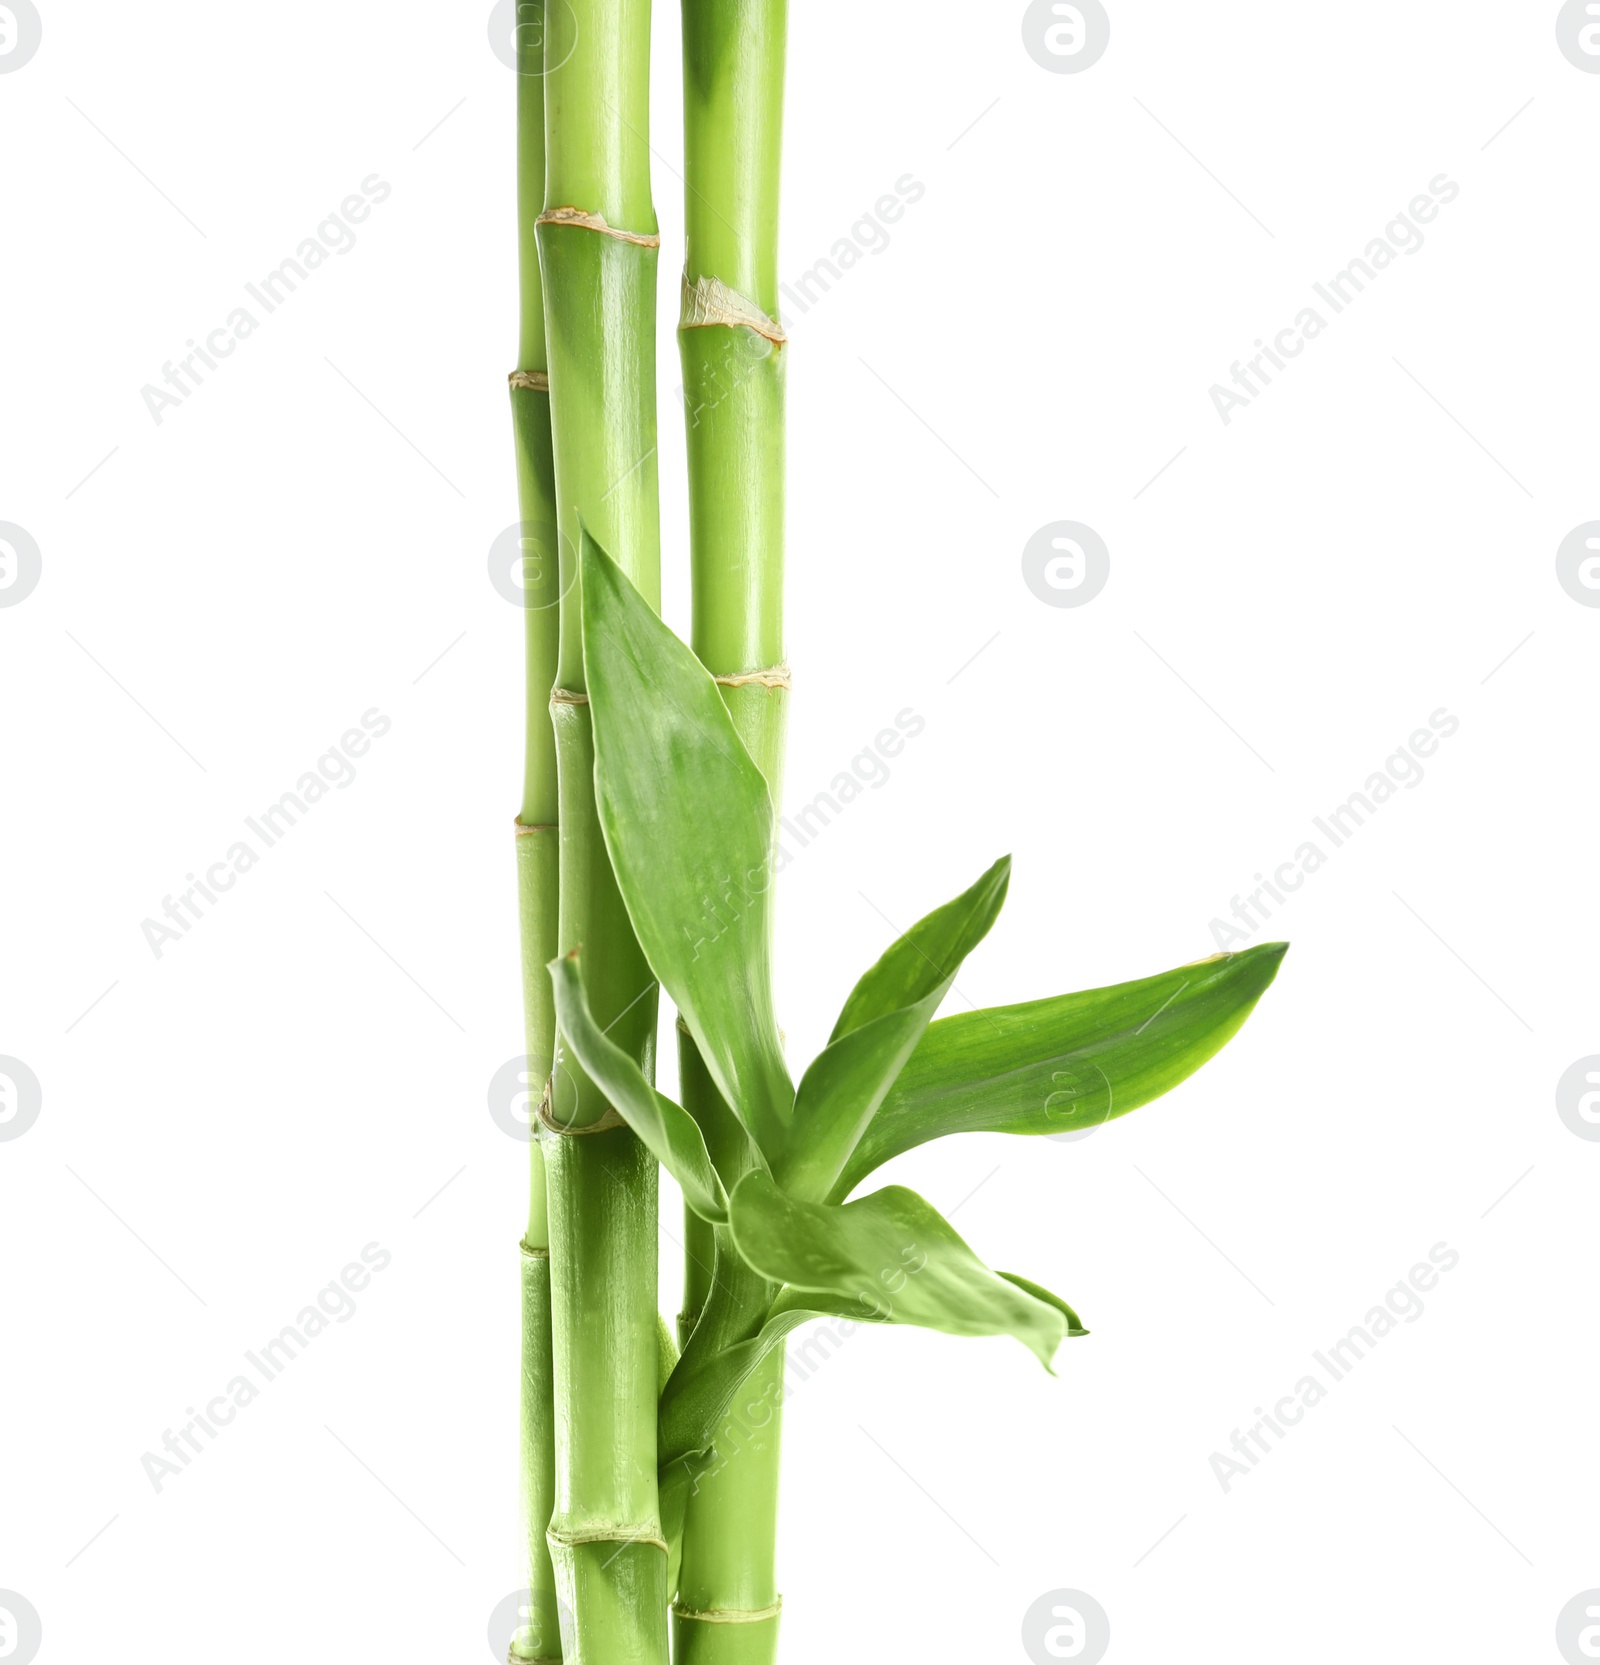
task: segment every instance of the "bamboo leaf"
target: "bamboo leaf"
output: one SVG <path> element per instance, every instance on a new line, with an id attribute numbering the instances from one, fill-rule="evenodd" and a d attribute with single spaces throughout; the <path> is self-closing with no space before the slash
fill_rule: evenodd
<path id="1" fill-rule="evenodd" d="M 841 1295 L 817 1291 L 801 1292 L 791 1288 L 784 1290 L 755 1337 L 718 1352 L 689 1378 L 678 1372 L 670 1380 L 662 1399 L 660 1431 L 662 1518 L 669 1541 L 680 1526 L 688 1496 L 710 1462 L 740 1390 L 775 1346 L 810 1319 L 831 1318 L 862 1324 L 896 1322 L 885 1292 Z M 1012 1273 L 995 1274 L 1061 1315 L 1066 1337 L 1088 1335 L 1073 1309 L 1053 1293 Z"/>
<path id="2" fill-rule="evenodd" d="M 713 1448 L 740 1389 L 775 1346 L 808 1320 L 827 1317 L 860 1324 L 913 1323 L 964 1335 L 1019 1334 L 1013 1325 L 998 1326 L 993 1310 L 971 1320 L 930 1322 L 924 1315 L 937 1294 L 910 1302 L 905 1291 L 929 1269 L 919 1264 L 927 1253 L 936 1279 L 961 1283 L 964 1293 L 945 1310 L 946 1321 L 961 1304 L 993 1295 L 1031 1332 L 1045 1339 L 1087 1335 L 1075 1311 L 1055 1294 L 1015 1274 L 990 1272 L 925 1200 L 897 1187 L 843 1207 L 791 1204 L 822 1223 L 822 1233 L 837 1232 L 839 1217 L 850 1217 L 844 1232 L 856 1252 L 850 1262 L 832 1245 L 785 1244 L 785 1199 L 764 1175 L 752 1175 L 736 1188 L 734 1211 L 746 1223 L 747 1235 L 775 1238 L 777 1256 L 794 1255 L 825 1267 L 828 1288 L 784 1287 L 755 1336 L 718 1352 L 691 1373 L 674 1372 L 661 1398 L 659 1435 L 664 1518 L 668 1484 L 679 1498 Z M 781 1206 L 765 1213 L 764 1226 L 751 1230 L 751 1210 L 764 1210 L 775 1193 Z M 815 1238 L 817 1226 L 811 1225 L 796 1237 Z M 876 1274 L 882 1265 L 890 1268 L 887 1279 Z"/>
<path id="3" fill-rule="evenodd" d="M 1193 1073 L 1234 1036 L 1275 976 L 1288 944 L 1268 943 L 1132 982 L 1016 1005 L 961 1014 L 933 1022 L 856 1147 L 832 1195 L 841 1198 L 881 1164 L 929 1140 L 958 1132 L 987 1131 L 1034 1135 L 1089 1129 L 1154 1100 Z"/>
<path id="4" fill-rule="evenodd" d="M 764 1276 L 787 1287 L 774 1306 L 773 1317 L 792 1309 L 836 1311 L 839 1303 L 856 1303 L 855 1316 L 872 1315 L 882 1322 L 911 1324 L 962 1336 L 1012 1335 L 1027 1345 L 1049 1370 L 1057 1346 L 1068 1333 L 1069 1322 L 1060 1303 L 1040 1298 L 986 1267 L 947 1221 L 921 1197 L 901 1187 L 888 1187 L 844 1206 L 805 1202 L 785 1195 L 767 1174 L 755 1171 L 738 1183 L 730 1203 L 730 1226 L 739 1256 Z"/>
<path id="5" fill-rule="evenodd" d="M 686 1202 L 700 1217 L 717 1225 L 727 1220 L 727 1195 L 709 1157 L 701 1130 L 686 1110 L 654 1089 L 632 1057 L 610 1040 L 593 1019 L 582 983 L 576 950 L 550 963 L 560 1033 L 590 1077 L 596 1082 L 633 1131 L 682 1188 Z"/>
<path id="6" fill-rule="evenodd" d="M 778 1343 L 810 1317 L 825 1316 L 825 1308 L 806 1309 L 796 1304 L 768 1318 L 753 1338 L 717 1352 L 691 1373 L 675 1372 L 661 1398 L 658 1444 L 663 1472 L 682 1462 L 691 1464 L 713 1449 L 717 1435 L 739 1389 Z"/>
<path id="7" fill-rule="evenodd" d="M 691 1374 L 675 1371 L 662 1395 L 658 1433 L 660 1521 L 669 1549 L 669 1588 L 675 1588 L 681 1556 L 684 1523 L 691 1498 L 707 1474 L 730 1455 L 718 1452 L 718 1444 L 730 1434 L 730 1416 L 748 1422 L 734 1409 L 737 1396 L 772 1350 L 810 1318 L 825 1316 L 823 1311 L 792 1308 L 767 1320 L 753 1338 L 718 1352 Z"/>
<path id="8" fill-rule="evenodd" d="M 1055 1307 L 1065 1317 L 1068 1327 L 1067 1332 L 1068 1338 L 1077 1338 L 1090 1333 L 1082 1324 L 1075 1310 L 1059 1297 L 1043 1287 L 1017 1274 L 1001 1271 L 997 1274 L 1019 1287 L 1034 1297 Z"/>
<path id="9" fill-rule="evenodd" d="M 600 816 L 616 878 L 644 953 L 690 1029 L 719 1089 L 765 1152 L 780 1148 L 795 1100 L 773 1013 L 770 967 L 775 816 L 765 782 L 735 731 L 715 682 L 587 533 L 582 546 L 583 621 L 586 677 L 592 708 Z"/>
<path id="10" fill-rule="evenodd" d="M 933 992 L 946 990 L 963 960 L 990 930 L 1006 898 L 1012 860 L 1008 855 L 995 862 L 971 888 L 914 924 L 860 979 L 843 1008 L 829 1040 L 836 1041 L 869 1022 L 920 1001 Z"/>
<path id="11" fill-rule="evenodd" d="M 778 1174 L 783 1189 L 800 1199 L 821 1200 L 827 1196 L 864 1131 L 916 1047 L 965 958 L 990 929 L 1005 899 L 1011 858 L 1000 859 L 966 892 L 922 919 L 894 943 L 857 984 L 837 1021 L 830 1044 L 810 1064 L 797 1091 L 794 1128 Z"/>

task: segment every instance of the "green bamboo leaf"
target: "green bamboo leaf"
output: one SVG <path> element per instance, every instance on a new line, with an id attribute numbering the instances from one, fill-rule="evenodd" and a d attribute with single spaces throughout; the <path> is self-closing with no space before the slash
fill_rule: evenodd
<path id="1" fill-rule="evenodd" d="M 916 1325 L 962 1336 L 1012 1335 L 1029 1347 L 1047 1368 L 1070 1326 L 1060 1304 L 1039 1298 L 985 1266 L 943 1217 L 919 1196 L 901 1187 L 889 1187 L 842 1206 L 801 1201 L 784 1194 L 767 1174 L 753 1171 L 736 1186 L 730 1204 L 730 1225 L 737 1252 L 751 1267 L 774 1282 L 788 1286 L 773 1307 L 773 1317 L 792 1309 L 833 1311 L 843 1301 L 884 1322 Z"/>
<path id="2" fill-rule="evenodd" d="M 946 990 L 963 960 L 990 930 L 1006 898 L 1012 860 L 1008 855 L 995 862 L 973 886 L 916 923 L 862 976 L 843 1008 L 829 1040 L 836 1041 L 869 1022 L 920 1001 L 933 992 Z"/>
<path id="3" fill-rule="evenodd" d="M 731 1434 L 737 1439 L 739 1423 L 748 1428 L 751 1414 L 766 1415 L 765 1407 L 747 1405 L 742 1412 L 735 1407 L 739 1392 L 774 1348 L 808 1319 L 828 1315 L 820 1310 L 793 1308 L 768 1319 L 753 1338 L 718 1352 L 688 1376 L 680 1369 L 671 1376 L 661 1398 L 658 1437 L 659 1464 L 658 1487 L 660 1521 L 669 1549 L 669 1588 L 675 1588 L 682 1551 L 683 1528 L 690 1500 L 707 1473 L 721 1461 L 731 1460 L 731 1453 L 720 1453 L 717 1446 Z"/>
<path id="4" fill-rule="evenodd" d="M 832 1195 L 842 1198 L 881 1164 L 929 1140 L 963 1131 L 987 1131 L 1034 1135 L 1086 1130 L 1144 1105 L 1177 1085 L 1212 1057 L 1237 1032 L 1275 976 L 1288 944 L 1271 943 L 1174 969 L 1154 977 L 1018 1005 L 956 1015 L 933 1022 L 856 1147 Z"/>
<path id="5" fill-rule="evenodd" d="M 632 1057 L 609 1039 L 592 1017 L 581 979 L 576 950 L 550 963 L 560 1035 L 571 1046 L 581 1065 L 648 1149 L 680 1185 L 686 1201 L 698 1216 L 717 1225 L 727 1220 L 727 1195 L 709 1157 L 701 1130 L 685 1109 L 655 1090 Z"/>
<path id="6" fill-rule="evenodd" d="M 1090 1333 L 1082 1324 L 1075 1310 L 1059 1297 L 1043 1287 L 1017 1274 L 1001 1271 L 997 1275 L 1008 1280 L 1034 1297 L 1055 1307 L 1067 1320 L 1069 1338 L 1081 1337 Z"/>
<path id="7" fill-rule="evenodd" d="M 990 929 L 1005 899 L 1011 858 L 999 860 L 966 892 L 922 919 L 894 943 L 856 985 L 839 1018 L 828 1046 L 814 1059 L 801 1080 L 796 1099 L 794 1127 L 778 1173 L 783 1189 L 799 1199 L 820 1200 L 828 1195 L 860 1137 L 913 1052 L 965 958 Z"/>
<path id="8" fill-rule="evenodd" d="M 689 1375 L 680 1368 L 669 1381 L 661 1399 L 658 1444 L 663 1473 L 683 1462 L 692 1465 L 711 1450 L 739 1390 L 776 1345 L 808 1318 L 828 1315 L 824 1307 L 795 1305 L 767 1319 L 753 1338 L 717 1352 Z"/>
<path id="9" fill-rule="evenodd" d="M 776 1152 L 792 1112 L 794 1096 L 774 1018 L 770 969 L 776 819 L 764 779 L 739 739 L 715 682 L 587 533 L 582 542 L 583 623 L 586 677 L 592 709 L 600 816 L 616 878 L 644 953 L 690 1029 L 718 1088 L 765 1151 Z"/>
<path id="10" fill-rule="evenodd" d="M 784 1290 L 755 1337 L 717 1353 L 689 1377 L 675 1372 L 662 1397 L 660 1431 L 662 1520 L 669 1542 L 680 1527 L 686 1499 L 713 1456 L 730 1416 L 738 1413 L 738 1393 L 775 1346 L 809 1320 L 827 1317 L 862 1324 L 895 1322 L 891 1299 L 881 1287 L 877 1293 L 839 1295 L 830 1292 Z M 1073 1309 L 1054 1294 L 1012 1273 L 995 1274 L 1062 1315 L 1066 1337 L 1088 1335 Z M 761 1409 L 748 1405 L 742 1409 L 746 1422 Z"/>
<path id="11" fill-rule="evenodd" d="M 890 1322 L 887 1303 L 880 1295 L 859 1296 L 785 1290 L 754 1336 L 717 1352 L 690 1373 L 675 1371 L 661 1398 L 658 1443 L 663 1478 L 686 1467 L 691 1475 L 713 1450 L 741 1389 L 774 1348 L 808 1320 L 827 1317 L 862 1324 Z M 1040 1299 L 1061 1308 L 1055 1297 L 1041 1295 Z M 674 1486 L 681 1484 L 682 1474 L 674 1474 Z"/>

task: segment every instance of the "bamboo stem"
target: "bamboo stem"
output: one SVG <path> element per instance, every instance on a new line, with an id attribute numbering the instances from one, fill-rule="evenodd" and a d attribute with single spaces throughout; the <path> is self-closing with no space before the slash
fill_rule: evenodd
<path id="1" fill-rule="evenodd" d="M 784 1353 L 780 1345 L 754 1370 L 716 1436 L 712 1465 L 696 1474 L 688 1503 L 674 1612 L 674 1658 L 678 1665 L 770 1665 L 776 1657 L 780 1601 L 775 1579 L 778 1482 Z M 713 1229 L 713 1270 L 700 1318 L 685 1346 L 685 1370 L 692 1375 L 698 1359 L 753 1337 L 777 1292 L 740 1261 L 723 1226 Z M 684 1104 L 705 1132 L 709 1151 L 720 1172 L 733 1181 L 750 1157 L 750 1143 L 714 1086 L 688 1033 L 679 1030 L 680 1090 Z"/>
<path id="2" fill-rule="evenodd" d="M 749 678 L 751 671 L 777 672 L 784 664 L 782 607 L 785 485 L 785 349 L 778 319 L 777 240 L 787 0 L 683 0 L 687 241 L 680 343 L 686 402 L 693 603 L 692 644 L 701 661 L 718 679 L 736 727 L 779 801 L 787 701 L 787 677 Z M 718 1435 L 716 1462 L 697 1479 L 686 1513 L 674 1622 L 677 1665 L 772 1665 L 778 1630 L 775 1554 L 784 1353 L 780 1346 L 768 1356 L 739 1397 L 743 1408 Z M 686 1360 L 753 1335 L 773 1293 L 738 1262 L 720 1227 L 715 1234 L 686 1217 L 685 1310 L 700 1320 L 685 1343 Z M 680 1075 L 685 1104 L 704 1126 L 715 1127 L 720 1103 L 689 1038 L 680 1034 Z M 713 1237 L 714 1273 L 704 1288 L 706 1237 Z"/>
<path id="3" fill-rule="evenodd" d="M 657 993 L 610 869 L 595 805 L 593 735 L 585 692 L 578 559 L 581 530 L 597 539 L 651 603 L 659 606 L 659 540 L 654 363 L 657 244 L 648 152 L 649 0 L 573 0 L 547 12 L 546 177 L 537 238 L 544 288 L 561 584 L 560 635 L 552 716 L 556 742 L 560 833 L 560 948 L 582 946 L 588 1003 L 607 1034 L 653 1075 Z M 666 1665 L 666 1558 L 656 1485 L 656 1402 L 659 1387 L 656 1164 L 627 1128 L 588 1133 L 609 1106 L 559 1040 L 548 1115 L 572 1133 L 546 1140 L 556 1407 L 556 1505 L 549 1533 L 569 1665 Z"/>
<path id="4" fill-rule="evenodd" d="M 655 1291 L 657 1271 L 656 1162 L 627 1128 L 554 1139 L 548 1152 L 551 1210 L 552 1305 L 556 1342 L 557 1506 L 550 1528 L 551 1547 L 563 1608 L 563 1642 L 568 1665 L 666 1665 L 666 1554 L 659 1523 L 655 1465 L 655 1422 L 659 1364 Z"/>
<path id="5" fill-rule="evenodd" d="M 547 370 L 542 284 L 535 233 L 545 173 L 543 44 L 536 30 L 518 35 L 517 112 L 520 338 L 511 398 L 524 568 L 526 697 L 523 795 L 515 828 L 526 1052 L 533 1082 L 548 1082 L 555 1054 L 555 1014 L 546 964 L 556 954 L 559 887 L 555 739 L 547 708 L 554 680 L 559 638 L 559 570 L 556 557 L 554 464 L 548 391 L 539 385 Z M 511 1659 L 554 1661 L 561 1658 L 558 1606 L 547 1534 L 555 1500 L 555 1422 L 547 1193 L 543 1148 L 537 1135 L 530 1144 L 529 1205 L 520 1258 L 521 1282 L 520 1463 L 523 1540 L 522 1567 L 529 1593 L 527 1623 L 512 1640 Z"/>

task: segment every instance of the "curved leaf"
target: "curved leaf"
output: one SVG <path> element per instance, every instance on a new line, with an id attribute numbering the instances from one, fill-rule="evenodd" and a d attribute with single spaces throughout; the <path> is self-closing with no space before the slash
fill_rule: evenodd
<path id="1" fill-rule="evenodd" d="M 782 1293 L 758 1333 L 749 1340 L 719 1352 L 691 1376 L 673 1375 L 663 1396 L 659 1431 L 661 1516 L 665 1535 L 675 1550 L 689 1496 L 710 1463 L 730 1421 L 752 1422 L 760 1415 L 760 1406 L 737 1406 L 739 1392 L 773 1348 L 810 1319 L 833 1318 L 863 1324 L 892 1322 L 892 1317 L 879 1297 L 840 1296 L 789 1289 Z M 1013 1274 L 996 1274 L 1063 1315 L 1068 1338 L 1087 1334 L 1073 1310 L 1051 1292 Z"/>
<path id="2" fill-rule="evenodd" d="M 586 678 L 592 707 L 597 795 L 606 844 L 630 918 L 648 961 L 683 1016 L 722 1095 L 769 1155 L 779 1148 L 795 1099 L 773 1013 L 770 955 L 776 819 L 765 781 L 735 731 L 716 684 L 690 651 L 657 616 L 611 559 L 585 533 L 582 543 L 583 624 Z"/>
<path id="3" fill-rule="evenodd" d="M 783 1189 L 799 1199 L 825 1199 L 875 1112 L 916 1047 L 965 958 L 990 929 L 1005 899 L 1011 858 L 999 860 L 967 891 L 919 921 L 862 977 L 846 1003 L 829 1044 L 809 1065 L 798 1088 L 792 1133 L 778 1172 Z"/>
<path id="4" fill-rule="evenodd" d="M 929 1140 L 968 1130 L 1037 1135 L 1089 1129 L 1151 1101 L 1194 1073 L 1236 1033 L 1275 976 L 1288 944 L 1270 943 L 1175 969 L 1154 977 L 1023 1004 L 956 1015 L 933 1022 L 855 1149 L 832 1195 L 842 1197 L 882 1163 Z"/>
<path id="5" fill-rule="evenodd" d="M 699 1483 L 717 1464 L 719 1443 L 756 1418 L 762 1407 L 750 1405 L 736 1409 L 737 1394 L 776 1345 L 810 1317 L 824 1316 L 822 1312 L 791 1309 L 767 1320 L 754 1338 L 717 1353 L 690 1375 L 675 1371 L 661 1398 L 658 1432 L 659 1470 L 658 1478 L 659 1516 L 669 1552 L 669 1588 L 675 1588 L 687 1506 Z"/>
<path id="6" fill-rule="evenodd" d="M 686 1203 L 702 1218 L 717 1225 L 727 1220 L 727 1196 L 707 1151 L 702 1132 L 686 1110 L 654 1089 L 630 1055 L 610 1040 L 594 1020 L 586 999 L 575 950 L 550 964 L 560 1031 L 583 1067 L 634 1132 L 682 1188 Z"/>
<path id="7" fill-rule="evenodd" d="M 1067 1334 L 1069 1338 L 1077 1338 L 1090 1333 L 1082 1324 L 1075 1310 L 1059 1297 L 1036 1283 L 1017 1274 L 1001 1271 L 997 1275 L 1006 1279 L 1036 1298 L 1054 1306 L 1064 1315 L 1068 1325 Z"/>
<path id="8" fill-rule="evenodd" d="M 927 998 L 936 988 L 943 991 L 959 969 L 961 963 L 993 925 L 1006 898 L 1012 859 L 1007 855 L 994 863 L 971 888 L 918 921 L 862 976 L 842 1010 L 829 1041 L 836 1041 L 867 1023 Z"/>
<path id="9" fill-rule="evenodd" d="M 670 1380 L 661 1398 L 658 1443 L 662 1469 L 701 1457 L 713 1447 L 718 1430 L 727 1416 L 739 1389 L 776 1345 L 808 1318 L 828 1315 L 824 1308 L 805 1309 L 797 1305 L 768 1318 L 754 1338 L 719 1351 L 687 1377 L 680 1369 Z"/>
<path id="10" fill-rule="evenodd" d="M 774 1307 L 774 1317 L 792 1309 L 819 1310 L 813 1296 L 827 1297 L 820 1310 L 834 1310 L 834 1302 L 854 1302 L 883 1322 L 911 1324 L 963 1336 L 1012 1335 L 1029 1347 L 1047 1368 L 1070 1325 L 1059 1304 L 1039 1298 L 987 1268 L 941 1215 L 919 1196 L 901 1187 L 889 1187 L 844 1206 L 799 1201 L 784 1194 L 766 1173 L 754 1172 L 738 1183 L 730 1201 L 730 1226 L 738 1254 L 765 1278 L 789 1286 Z"/>

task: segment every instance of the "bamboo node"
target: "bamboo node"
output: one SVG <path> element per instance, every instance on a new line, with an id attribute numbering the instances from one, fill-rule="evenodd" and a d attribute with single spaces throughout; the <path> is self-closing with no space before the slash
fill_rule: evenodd
<path id="1" fill-rule="evenodd" d="M 557 1122 L 553 1116 L 550 1087 L 547 1081 L 537 1109 L 537 1115 L 540 1122 L 547 1130 L 559 1136 L 575 1137 L 607 1132 L 627 1124 L 625 1119 L 610 1105 L 596 1122 L 582 1125 L 570 1125 Z"/>
<path id="2" fill-rule="evenodd" d="M 517 817 L 514 821 L 514 835 L 518 838 L 532 834 L 558 831 L 558 825 L 554 823 L 544 824 L 527 824 L 521 822 Z"/>
<path id="3" fill-rule="evenodd" d="M 611 226 L 602 215 L 585 211 L 573 206 L 559 206 L 545 211 L 538 216 L 535 225 L 564 225 L 590 230 L 612 238 L 647 248 L 659 249 L 661 240 L 658 234 L 639 234 Z"/>
<path id="4" fill-rule="evenodd" d="M 551 693 L 550 700 L 551 705 L 586 706 L 590 703 L 588 694 L 582 692 L 558 688 L 554 688 Z"/>
<path id="5" fill-rule="evenodd" d="M 714 680 L 718 685 L 732 687 L 759 685 L 771 690 L 791 690 L 793 685 L 790 668 L 786 663 L 778 666 L 741 672 L 732 674 L 715 676 Z"/>
<path id="6" fill-rule="evenodd" d="M 788 339 L 781 325 L 753 302 L 715 277 L 701 276 L 692 285 L 684 272 L 679 330 L 720 326 L 750 329 L 781 348 Z"/>
<path id="7" fill-rule="evenodd" d="M 572 1530 L 562 1530 L 553 1526 L 548 1529 L 546 1536 L 552 1547 L 571 1548 L 593 1543 L 641 1544 L 660 1549 L 664 1553 L 668 1553 L 668 1546 L 662 1536 L 659 1523 L 653 1521 L 640 1526 L 601 1523 Z"/>
<path id="8" fill-rule="evenodd" d="M 745 1624 L 762 1622 L 779 1617 L 782 1609 L 782 1596 L 766 1608 L 751 1610 L 721 1609 L 703 1610 L 693 1610 L 674 1602 L 672 1610 L 677 1617 L 692 1621 L 721 1624 Z"/>
<path id="9" fill-rule="evenodd" d="M 533 371 L 515 370 L 508 375 L 509 386 L 514 390 L 524 389 L 528 390 L 548 392 L 550 387 L 548 373 L 544 371 Z"/>

